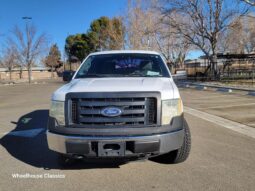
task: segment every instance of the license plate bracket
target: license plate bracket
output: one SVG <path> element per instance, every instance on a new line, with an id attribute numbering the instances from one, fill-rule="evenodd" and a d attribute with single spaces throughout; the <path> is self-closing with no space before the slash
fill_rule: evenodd
<path id="1" fill-rule="evenodd" d="M 98 156 L 101 157 L 120 157 L 125 156 L 126 144 L 125 142 L 117 142 L 105 141 L 101 141 L 103 142 L 98 142 Z"/>

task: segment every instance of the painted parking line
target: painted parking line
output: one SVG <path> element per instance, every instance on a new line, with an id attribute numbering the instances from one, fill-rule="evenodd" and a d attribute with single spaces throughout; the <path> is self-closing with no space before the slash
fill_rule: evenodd
<path id="1" fill-rule="evenodd" d="M 4 133 L 0 133 L 3 135 L 8 136 L 16 136 L 23 137 L 32 138 L 38 135 L 45 130 L 43 129 L 45 128 L 38 128 L 36 129 L 25 130 L 15 131 L 8 132 Z"/>
<path id="2" fill-rule="evenodd" d="M 229 98 L 229 95 L 225 95 L 211 96 L 206 96 L 198 97 L 200 96 L 195 97 L 191 97 L 191 95 L 189 95 L 181 94 L 184 99 L 186 96 L 190 96 L 187 98 L 192 101 L 205 100 L 212 100 L 216 99 L 216 101 L 219 97 L 220 98 L 224 99 L 224 97 L 228 97 Z M 230 97 L 231 100 L 233 98 L 231 97 Z M 236 98 L 235 96 L 234 98 Z"/>
<path id="3" fill-rule="evenodd" d="M 219 93 L 212 94 L 211 92 L 207 92 L 207 94 L 197 94 L 193 92 L 186 92 L 180 91 L 181 95 L 186 96 L 190 96 L 190 95 L 194 96 L 191 98 L 196 99 L 202 98 L 206 99 L 211 98 L 226 97 L 237 98 L 243 97 L 243 95 L 229 94 L 217 94 Z M 248 98 L 249 100 L 249 97 L 245 97 Z"/>
<path id="4" fill-rule="evenodd" d="M 185 112 L 196 117 L 200 118 L 218 125 L 222 127 L 230 129 L 234 131 L 250 137 L 255 138 L 255 128 L 242 124 L 229 120 L 224 118 L 206 113 L 189 107 L 186 107 L 185 105 L 184 110 Z"/>
<path id="5" fill-rule="evenodd" d="M 185 101 L 186 99 L 184 99 L 183 103 L 194 104 L 202 108 L 207 107 L 205 108 L 210 107 L 217 107 L 222 105 L 225 104 L 226 106 L 231 105 L 236 105 L 238 103 L 239 105 L 246 104 L 250 104 L 254 103 L 254 100 L 239 99 L 235 100 L 231 99 L 210 99 L 203 101 L 196 100 L 192 100 L 188 98 L 187 99 L 187 101 Z"/>
<path id="6" fill-rule="evenodd" d="M 197 108 L 198 110 L 203 109 L 203 110 L 206 109 L 210 109 L 225 108 L 237 107 L 248 106 L 255 105 L 255 103 L 248 103 L 246 104 L 240 104 L 236 105 L 238 104 L 234 105 L 227 105 L 217 106 L 211 107 Z"/>
<path id="7" fill-rule="evenodd" d="M 180 90 L 180 91 L 185 93 L 186 94 L 194 95 L 195 94 L 201 95 L 202 94 L 210 93 L 210 95 L 230 95 L 228 94 L 222 94 L 218 92 L 206 91 L 190 90 L 192 91 L 188 90 L 190 91 L 186 90 Z"/>
<path id="8" fill-rule="evenodd" d="M 205 95 L 203 96 L 202 94 L 202 97 L 196 98 L 193 99 L 209 99 L 223 97 L 227 97 L 228 96 L 229 98 L 230 95 L 227 95 L 223 94 L 225 95 L 217 94 L 212 94 L 214 95 L 210 94 L 209 95 Z"/>
<path id="9" fill-rule="evenodd" d="M 246 95 L 238 94 L 227 94 L 213 93 L 209 92 L 206 94 L 200 94 L 202 93 L 197 94 L 193 92 L 189 92 L 181 91 L 180 92 L 183 97 L 186 96 L 191 96 L 190 99 L 194 100 L 207 99 L 211 99 L 223 97 L 227 97 L 233 99 L 238 99 L 242 98 L 240 99 L 254 100 L 254 98 Z"/>
<path id="10" fill-rule="evenodd" d="M 208 95 L 220 95 L 225 96 L 223 95 L 228 96 L 237 96 L 239 97 L 244 96 L 248 96 L 246 91 L 246 94 L 245 92 L 241 92 L 235 91 L 230 93 L 226 92 L 212 91 L 211 90 L 199 91 L 196 89 L 180 89 L 181 93 L 182 92 L 193 94 L 196 93 L 200 95 L 202 94 L 211 93 Z"/>

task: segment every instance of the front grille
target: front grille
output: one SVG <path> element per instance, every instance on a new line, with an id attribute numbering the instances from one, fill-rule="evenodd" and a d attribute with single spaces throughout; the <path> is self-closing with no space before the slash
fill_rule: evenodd
<path id="1" fill-rule="evenodd" d="M 86 125 L 91 126 L 136 126 L 153 125 L 157 124 L 157 97 L 149 97 L 143 96 L 135 97 L 135 95 L 132 97 L 123 97 L 123 95 L 120 97 L 108 97 L 111 95 L 109 94 L 105 97 L 89 97 L 75 96 L 75 94 L 69 99 L 70 107 L 70 117 L 69 124 L 76 124 L 86 126 Z M 102 109 L 107 108 L 105 107 L 116 107 L 122 110 L 122 115 L 115 117 L 108 117 L 101 114 Z"/>
<path id="2" fill-rule="evenodd" d="M 71 111 L 72 117 L 72 121 L 73 123 L 77 123 L 78 122 L 77 118 L 78 116 L 78 112 L 77 111 L 78 109 L 77 105 L 78 101 L 74 99 L 73 101 L 72 99 Z"/>

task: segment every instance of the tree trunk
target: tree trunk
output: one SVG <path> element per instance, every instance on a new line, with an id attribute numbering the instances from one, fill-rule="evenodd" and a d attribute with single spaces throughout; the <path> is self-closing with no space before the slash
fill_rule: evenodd
<path id="1" fill-rule="evenodd" d="M 9 69 L 9 76 L 11 82 L 12 79 L 12 69 Z"/>
<path id="2" fill-rule="evenodd" d="M 23 69 L 22 71 L 22 66 L 20 66 L 19 78 L 22 79 L 22 75 Z"/>
<path id="3" fill-rule="evenodd" d="M 53 66 L 51 66 L 51 77 L 53 80 L 54 75 L 53 77 Z"/>
<path id="4" fill-rule="evenodd" d="M 29 85 L 31 82 L 31 78 L 32 74 L 31 65 L 29 63 L 28 68 L 28 75 Z"/>
<path id="5" fill-rule="evenodd" d="M 180 69 L 184 69 L 184 67 L 185 55 L 181 55 L 179 59 L 180 67 Z"/>
<path id="6" fill-rule="evenodd" d="M 218 75 L 217 56 L 214 52 L 211 58 L 211 72 L 212 80 L 216 80 Z"/>

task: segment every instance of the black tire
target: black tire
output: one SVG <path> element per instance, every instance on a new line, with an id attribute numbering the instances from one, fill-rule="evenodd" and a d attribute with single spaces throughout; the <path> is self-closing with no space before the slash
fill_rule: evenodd
<path id="1" fill-rule="evenodd" d="M 75 159 L 70 157 L 69 155 L 64 155 L 66 154 L 59 153 L 58 156 L 58 162 L 60 166 L 65 167 L 69 166 L 73 164 L 74 164 L 75 160 Z"/>
<path id="2" fill-rule="evenodd" d="M 165 154 L 159 156 L 153 159 L 154 161 L 162 163 L 171 164 L 175 164 L 183 162 L 188 158 L 191 148 L 191 135 L 189 127 L 185 119 L 184 121 L 184 138 L 182 146 L 178 149 Z"/>

